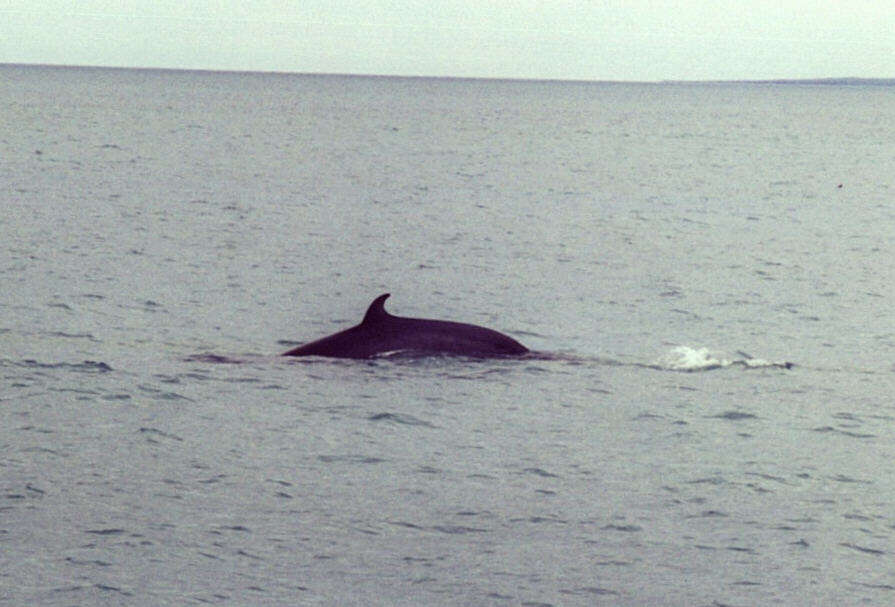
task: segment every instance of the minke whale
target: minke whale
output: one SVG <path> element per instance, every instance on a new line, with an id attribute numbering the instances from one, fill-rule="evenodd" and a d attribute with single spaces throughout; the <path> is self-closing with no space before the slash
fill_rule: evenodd
<path id="1" fill-rule="evenodd" d="M 370 305 L 361 323 L 348 329 L 305 344 L 283 353 L 282 356 L 316 356 L 359 359 L 369 358 L 388 353 L 410 353 L 416 355 L 446 354 L 484 358 L 514 356 L 528 353 L 528 349 L 517 341 L 494 330 L 475 325 L 449 321 L 394 316 L 385 310 L 384 302 L 391 295 L 386 293 L 377 297 Z"/>

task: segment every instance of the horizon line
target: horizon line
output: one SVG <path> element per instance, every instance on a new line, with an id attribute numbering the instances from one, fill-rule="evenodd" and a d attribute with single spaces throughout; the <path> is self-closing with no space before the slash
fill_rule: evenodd
<path id="1" fill-rule="evenodd" d="M 643 80 L 567 78 L 557 77 L 532 77 L 401 74 L 356 72 L 296 71 L 269 69 L 233 69 L 139 66 L 84 64 L 0 62 L 0 67 L 26 67 L 64 69 L 97 69 L 120 70 L 237 74 L 285 75 L 296 76 L 375 78 L 495 81 L 524 82 L 588 83 L 593 84 L 814 84 L 819 85 L 856 84 L 895 85 L 895 77 L 822 76 L 818 77 L 791 78 L 787 77 L 767 78 L 721 79 L 717 78 L 695 79 L 669 79 Z"/>

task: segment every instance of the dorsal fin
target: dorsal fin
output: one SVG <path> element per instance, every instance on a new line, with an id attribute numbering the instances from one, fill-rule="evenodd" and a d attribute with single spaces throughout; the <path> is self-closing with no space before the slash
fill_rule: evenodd
<path id="1" fill-rule="evenodd" d="M 361 324 L 366 324 L 380 321 L 391 316 L 384 308 L 384 302 L 390 295 L 388 292 L 379 296 L 370 304 Z"/>

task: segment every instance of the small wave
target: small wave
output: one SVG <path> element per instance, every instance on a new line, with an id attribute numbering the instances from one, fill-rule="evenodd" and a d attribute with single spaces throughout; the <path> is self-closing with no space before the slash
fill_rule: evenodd
<path id="1" fill-rule="evenodd" d="M 187 362 L 197 362 L 221 364 L 240 364 L 245 361 L 242 360 L 221 355 L 210 353 L 201 353 L 188 356 L 183 359 Z"/>
<path id="2" fill-rule="evenodd" d="M 145 434 L 148 442 L 159 443 L 158 437 L 173 440 L 180 442 L 184 442 L 182 438 L 173 434 L 167 433 L 152 427 L 140 427 L 138 432 Z"/>
<path id="3" fill-rule="evenodd" d="M 434 428 L 435 426 L 428 422 L 407 414 L 401 414 L 385 412 L 369 416 L 367 420 L 377 422 L 384 421 L 402 425 L 419 426 Z"/>
<path id="4" fill-rule="evenodd" d="M 535 467 L 531 468 L 524 468 L 523 472 L 547 478 L 558 478 L 558 475 L 552 473 L 540 468 Z"/>
<path id="5" fill-rule="evenodd" d="M 318 455 L 318 460 L 324 463 L 337 463 L 360 464 L 377 464 L 387 461 L 384 459 L 372 456 L 367 456 L 356 454 L 347 454 L 343 455 Z"/>
<path id="6" fill-rule="evenodd" d="M 458 525 L 436 525 L 431 527 L 431 529 L 442 533 L 454 535 L 455 534 L 480 533 L 489 531 L 488 529 Z"/>
<path id="7" fill-rule="evenodd" d="M 821 427 L 813 428 L 812 431 L 820 433 L 828 433 L 837 434 L 853 438 L 875 438 L 876 435 L 868 433 L 860 433 L 836 428 L 832 426 L 823 426 Z"/>
<path id="8" fill-rule="evenodd" d="M 146 384 L 138 384 L 137 388 L 144 393 L 152 396 L 161 400 L 184 400 L 192 402 L 193 399 L 172 391 L 166 391 L 158 389 Z"/>
<path id="9" fill-rule="evenodd" d="M 737 421 L 753 419 L 757 419 L 757 416 L 753 414 L 739 411 L 728 411 L 709 417 L 720 419 L 724 419 L 732 421 Z"/>
<path id="10" fill-rule="evenodd" d="M 105 373 L 113 370 L 111 366 L 101 361 L 96 361 L 86 360 L 80 363 L 44 363 L 31 359 L 26 359 L 18 363 L 13 363 L 25 368 L 38 369 L 69 369 L 77 372 L 90 373 Z"/>
<path id="11" fill-rule="evenodd" d="M 636 525 L 625 525 L 609 524 L 600 528 L 603 530 L 625 532 L 638 532 L 643 530 L 642 526 Z"/>
<path id="12" fill-rule="evenodd" d="M 75 339 L 86 339 L 94 342 L 98 341 L 92 334 L 88 333 L 69 333 L 61 331 L 55 331 L 47 333 L 49 336 L 54 337 L 66 338 Z"/>
<path id="13" fill-rule="evenodd" d="M 839 545 L 862 553 L 876 555 L 885 555 L 886 551 L 868 547 L 858 545 L 853 543 L 848 542 L 844 542 L 839 544 Z"/>
<path id="14" fill-rule="evenodd" d="M 89 529 L 85 530 L 86 533 L 98 535 L 119 535 L 127 532 L 126 530 L 121 528 L 101 528 L 99 529 Z"/>

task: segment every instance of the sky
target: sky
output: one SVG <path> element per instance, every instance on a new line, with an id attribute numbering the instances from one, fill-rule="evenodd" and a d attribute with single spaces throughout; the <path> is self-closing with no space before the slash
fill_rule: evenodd
<path id="1" fill-rule="evenodd" d="M 842 77 L 895 78 L 895 0 L 740 0 L 731 2 L 680 0 L 539 1 L 535 0 L 425 0 L 389 1 L 293 0 L 0 0 L 0 63 L 18 63 L 225 70 L 507 78 L 643 81 L 674 80 L 723 80 Z"/>

